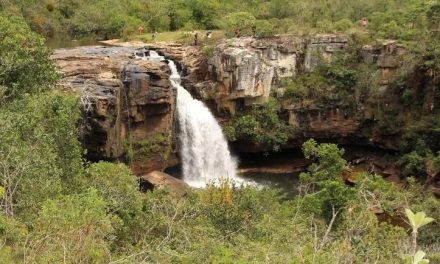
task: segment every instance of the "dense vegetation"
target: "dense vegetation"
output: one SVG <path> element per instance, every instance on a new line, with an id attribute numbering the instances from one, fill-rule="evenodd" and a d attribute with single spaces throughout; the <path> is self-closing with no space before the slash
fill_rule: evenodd
<path id="1" fill-rule="evenodd" d="M 390 1 L 372 0 L 355 1 L 341 0 L 308 1 L 304 0 L 245 0 L 241 1 L 229 0 L 103 0 L 96 1 L 78 0 L 0 0 L 0 9 L 10 14 L 23 15 L 31 27 L 38 32 L 48 37 L 61 34 L 76 38 L 87 35 L 95 35 L 103 38 L 107 38 L 133 34 L 141 24 L 150 32 L 156 31 L 207 29 L 226 29 L 228 34 L 233 34 L 237 27 L 241 29 L 241 34 L 251 34 L 254 25 L 258 34 L 262 36 L 278 33 L 300 33 L 345 31 L 354 27 L 362 17 L 370 20 L 371 32 L 377 37 L 411 39 L 416 39 L 425 33 L 427 22 L 425 17 L 420 15 L 429 9 L 435 1 L 417 0 Z M 430 15 L 438 20 L 438 9 L 433 9 Z"/>
<path id="2" fill-rule="evenodd" d="M 247 19 L 266 32 L 314 29 L 327 31 L 347 29 L 361 17 L 369 17 L 377 35 L 388 37 L 392 34 L 404 39 L 411 39 L 421 33 L 426 34 L 424 42 L 411 52 L 412 66 L 402 70 L 393 86 L 403 107 L 424 110 L 423 101 L 407 81 L 415 69 L 436 81 L 439 75 L 439 43 L 434 34 L 425 32 L 439 27 L 439 7 L 428 1 L 294 1 L 198 1 L 94 1 L 76 0 L 18 1 L 0 0 L 1 11 L 25 17 L 0 15 L 0 202 L 0 263 L 306 263 L 405 263 L 405 257 L 422 248 L 433 263 L 440 261 L 440 202 L 411 177 L 406 186 L 397 186 L 377 176 L 364 173 L 356 175 L 356 182 L 349 185 L 343 175 L 353 173 L 342 156 L 344 151 L 333 144 L 317 144 L 313 139 L 303 144 L 303 153 L 314 162 L 300 177 L 299 193 L 295 198 L 286 200 L 273 189 L 239 186 L 225 180 L 202 190 L 192 190 L 184 197 L 179 198 L 159 190 L 143 193 L 138 190 L 138 182 L 125 165 L 102 162 L 91 164 L 82 158 L 83 151 L 77 139 L 76 129 L 80 114 L 77 96 L 59 92 L 56 88 L 57 73 L 43 39 L 30 28 L 49 36 L 65 31 L 73 37 L 94 34 L 104 37 L 132 32 L 142 23 L 152 30 L 165 30 L 203 28 L 223 28 L 231 30 L 236 26 L 234 19 Z M 330 87 L 337 90 L 341 100 L 355 101 L 347 98 L 368 88 L 369 66 L 353 66 L 354 53 L 331 66 L 326 65 L 295 80 L 286 80 L 285 101 L 308 103 L 303 99 L 329 101 L 322 90 Z M 228 135 L 236 139 L 250 138 L 277 151 L 294 134 L 277 115 L 278 102 L 271 101 L 266 105 L 241 113 L 229 128 Z M 408 176 L 421 176 L 427 156 L 440 168 L 438 149 L 438 117 L 431 115 L 425 119 L 415 115 L 409 119 L 414 125 L 404 127 L 405 143 L 402 150 L 407 154 L 400 160 Z M 152 140 L 139 143 L 133 150 L 145 153 L 155 152 L 164 140 L 161 134 Z M 423 226 L 417 220 L 424 215 L 407 213 L 410 225 L 406 224 L 405 208 L 424 213 L 436 220 Z M 382 128 L 396 129 L 395 124 L 384 123 Z"/>

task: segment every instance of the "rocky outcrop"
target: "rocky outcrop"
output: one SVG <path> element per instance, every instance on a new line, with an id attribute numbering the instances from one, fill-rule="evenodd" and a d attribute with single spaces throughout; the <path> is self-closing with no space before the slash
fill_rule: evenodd
<path id="1" fill-rule="evenodd" d="M 237 109 L 252 104 L 266 102 L 270 95 L 277 93 L 277 85 L 283 78 L 295 76 L 301 70 L 312 71 L 321 60 L 331 61 L 335 53 L 344 49 L 348 43 L 348 38 L 340 35 L 323 35 L 308 39 L 304 39 L 291 36 L 264 39 L 246 38 L 235 38 L 226 40 L 216 46 L 213 57 L 208 60 L 209 78 L 215 82 L 214 87 L 208 97 L 215 98 L 218 110 L 226 110 L 230 115 L 234 115 Z"/>
<path id="2" fill-rule="evenodd" d="M 318 36 L 311 38 L 308 42 L 305 53 L 304 67 L 306 71 L 313 71 L 319 64 L 323 60 L 327 61 L 331 61 L 335 53 L 343 50 L 347 47 L 348 43 L 348 37 L 343 35 L 318 35 Z"/>
<path id="3" fill-rule="evenodd" d="M 397 41 L 389 40 L 380 44 L 374 45 L 366 45 L 362 47 L 361 51 L 361 55 L 364 61 L 368 63 L 376 64 L 379 70 L 380 74 L 380 83 L 383 85 L 388 85 L 394 78 L 395 73 L 397 69 L 401 66 L 402 62 L 401 57 L 405 54 L 406 50 L 403 45 L 399 44 Z"/>
<path id="4" fill-rule="evenodd" d="M 80 138 L 88 153 L 88 157 L 95 160 L 105 159 L 109 160 L 120 159 L 128 161 L 134 173 L 142 175 L 154 170 L 161 170 L 179 162 L 173 144 L 175 140 L 173 120 L 174 122 L 176 93 L 168 81 L 169 70 L 166 63 L 135 59 L 133 54 L 144 55 L 147 49 L 154 49 L 167 58 L 175 60 L 182 73 L 182 83 L 193 95 L 207 102 L 217 117 L 227 120 L 235 115 L 236 111 L 252 104 L 260 104 L 266 102 L 270 96 L 279 96 L 283 92 L 279 85 L 284 78 L 293 78 L 299 74 L 312 70 L 323 60 L 330 61 L 349 44 L 349 38 L 341 35 L 321 35 L 307 39 L 290 36 L 258 39 L 254 38 L 236 38 L 224 40 L 215 47 L 212 58 L 207 58 L 201 47 L 169 43 L 111 43 L 119 47 L 109 47 L 99 46 L 57 50 L 52 57 L 57 61 L 63 77 L 61 83 L 65 90 L 79 92 L 84 110 Z M 288 143 L 290 147 L 298 147 L 304 139 L 309 137 L 332 140 L 343 143 L 362 143 L 389 149 L 397 149 L 398 143 L 393 136 L 376 138 L 370 135 L 364 136 L 361 131 L 366 122 L 375 122 L 374 112 L 369 108 L 355 107 L 332 100 L 325 105 L 309 104 L 282 104 L 280 111 L 284 120 L 301 133 Z M 381 77 L 382 92 L 386 92 L 386 85 L 393 80 L 395 72 L 400 66 L 400 57 L 404 52 L 404 48 L 391 40 L 376 46 L 364 46 L 360 52 L 364 61 L 375 64 Z M 254 147 L 243 144 L 248 150 Z"/>
<path id="5" fill-rule="evenodd" d="M 182 197 L 186 195 L 189 188 L 189 185 L 183 181 L 167 174 L 162 172 L 154 171 L 142 176 L 141 177 L 141 190 L 150 190 L 154 188 L 162 189 L 166 191 L 170 194 L 178 198 Z"/>
<path id="6" fill-rule="evenodd" d="M 207 86 L 206 99 L 214 98 L 214 109 L 219 117 L 227 119 L 233 117 L 237 111 L 253 104 L 258 104 L 266 102 L 270 96 L 280 97 L 284 92 L 282 85 L 283 78 L 294 78 L 299 74 L 303 74 L 314 70 L 320 63 L 333 61 L 338 53 L 344 52 L 350 42 L 349 37 L 342 35 L 334 34 L 330 35 L 320 35 L 310 38 L 299 38 L 292 36 L 285 36 L 265 39 L 245 38 L 228 39 L 217 45 L 212 58 L 208 60 L 208 72 L 209 78 L 213 84 Z M 362 99 L 353 97 L 347 102 L 341 101 L 334 87 L 329 87 L 327 91 L 323 91 L 328 97 L 325 104 L 318 104 L 314 102 L 288 103 L 283 103 L 280 112 L 292 127 L 301 132 L 290 145 L 295 146 L 301 145 L 302 139 L 311 137 L 348 143 L 356 142 L 388 149 L 397 149 L 399 144 L 396 137 L 377 137 L 373 135 L 365 135 L 362 130 L 367 122 L 376 122 L 375 111 L 370 101 L 359 103 Z M 405 51 L 403 47 L 394 41 L 387 41 L 375 46 L 364 46 L 361 51 L 362 58 L 366 63 L 375 64 L 378 72 L 378 84 L 382 86 L 374 90 L 375 96 L 381 98 L 387 91 L 387 85 L 393 81 L 396 70 L 400 67 L 401 57 Z"/>
<path id="7" fill-rule="evenodd" d="M 94 160 L 111 160 L 118 159 L 127 160 L 133 172 L 139 175 L 155 170 L 162 170 L 169 165 L 174 165 L 176 160 L 172 153 L 173 131 L 173 124 L 175 109 L 176 92 L 169 83 L 169 68 L 165 62 L 149 61 L 134 59 L 133 53 L 145 51 L 126 47 L 109 47 L 97 46 L 55 50 L 53 57 L 57 62 L 62 75 L 61 84 L 66 91 L 73 91 L 80 94 L 83 111 L 80 140 L 87 150 L 87 156 Z"/>

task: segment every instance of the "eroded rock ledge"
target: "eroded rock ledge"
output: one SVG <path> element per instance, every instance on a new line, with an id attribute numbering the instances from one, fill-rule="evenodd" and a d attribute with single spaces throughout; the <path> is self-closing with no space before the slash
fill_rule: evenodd
<path id="1" fill-rule="evenodd" d="M 170 43 L 112 43 L 112 47 L 98 46 L 56 50 L 53 57 L 57 62 L 63 76 L 61 83 L 65 90 L 80 92 L 84 111 L 81 127 L 81 140 L 88 152 L 88 157 L 96 160 L 105 159 L 109 160 L 120 159 L 128 161 L 134 173 L 142 175 L 154 170 L 161 170 L 178 163 L 175 147 L 174 123 L 176 92 L 171 86 L 168 79 L 169 69 L 166 63 L 134 59 L 133 53 L 143 53 L 149 49 L 155 49 L 167 58 L 175 60 L 183 74 L 182 83 L 194 96 L 205 101 L 219 119 L 225 121 L 233 118 L 237 111 L 251 104 L 260 104 L 266 102 L 270 96 L 278 97 L 285 91 L 278 85 L 283 78 L 293 78 L 299 74 L 313 70 L 323 60 L 331 62 L 336 54 L 345 50 L 350 43 L 349 37 L 340 35 L 322 35 L 307 39 L 290 36 L 266 39 L 242 38 L 227 39 L 215 46 L 213 54 L 208 58 L 201 47 L 188 46 Z M 305 138 L 329 139 L 341 143 L 362 143 L 386 149 L 397 149 L 398 143 L 393 135 L 380 137 L 369 135 L 361 135 L 361 127 L 375 118 L 372 110 L 367 104 L 363 107 L 355 108 L 339 103 L 330 103 L 326 105 L 283 104 L 280 112 L 288 123 L 302 132 L 298 137 L 290 141 L 288 147 L 298 147 Z M 378 93 L 386 93 L 387 84 L 393 80 L 396 70 L 400 65 L 400 56 L 404 53 L 404 49 L 396 43 L 391 41 L 380 45 L 363 47 L 361 54 L 364 61 L 375 64 L 383 87 Z M 239 151 L 263 151 L 244 142 L 240 142 Z"/>
<path id="2" fill-rule="evenodd" d="M 168 81 L 169 73 L 168 65 L 164 62 L 138 60 L 132 59 L 136 48 L 95 46 L 97 47 L 81 47 L 73 49 L 60 49 L 55 51 L 53 57 L 57 62 L 62 75 L 61 84 L 66 91 L 74 91 L 80 93 L 83 110 L 80 139 L 87 152 L 87 156 L 94 160 L 126 160 L 130 165 L 133 172 L 140 175 L 155 170 L 162 170 L 170 164 L 174 164 L 176 159 L 173 154 L 172 148 L 176 93 Z"/>

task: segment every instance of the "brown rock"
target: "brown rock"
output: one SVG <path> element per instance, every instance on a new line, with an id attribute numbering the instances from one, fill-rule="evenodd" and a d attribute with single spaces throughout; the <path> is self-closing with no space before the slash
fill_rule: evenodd
<path id="1" fill-rule="evenodd" d="M 161 135 L 165 140 L 159 144 L 162 149 L 156 153 L 146 153 L 132 149 L 134 156 L 130 158 L 130 163 L 133 173 L 140 175 L 147 173 L 153 170 L 163 170 L 168 164 L 167 158 L 171 154 L 173 138 L 173 122 L 174 118 L 176 93 L 169 81 L 169 66 L 164 62 L 133 59 L 133 53 L 144 53 L 146 49 L 140 49 L 134 46 L 128 47 L 116 47 L 90 46 L 71 49 L 60 49 L 55 51 L 52 57 L 56 60 L 63 77 L 60 82 L 64 89 L 76 92 L 80 94 L 83 107 L 80 141 L 87 150 L 88 157 L 93 160 L 103 160 L 124 159 L 130 147 L 135 147 L 139 146 L 138 142 L 148 142 L 149 137 Z"/>
<path id="2" fill-rule="evenodd" d="M 142 176 L 141 179 L 148 182 L 149 183 L 154 186 L 154 188 L 164 189 L 172 195 L 176 197 L 181 197 L 185 196 L 189 187 L 185 182 L 181 180 L 171 176 L 165 173 L 157 171 L 154 171 Z"/>

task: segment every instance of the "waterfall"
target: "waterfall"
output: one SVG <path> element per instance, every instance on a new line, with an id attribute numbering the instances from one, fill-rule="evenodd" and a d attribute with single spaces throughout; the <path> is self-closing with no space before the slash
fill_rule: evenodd
<path id="1" fill-rule="evenodd" d="M 171 71 L 170 81 L 173 87 L 177 89 L 177 112 L 179 127 L 180 154 L 182 162 L 183 179 L 190 185 L 196 187 L 201 187 L 205 186 L 207 182 L 215 181 L 222 178 L 228 178 L 240 182 L 242 181 L 236 177 L 236 169 L 237 165 L 235 159 L 231 156 L 226 139 L 219 124 L 208 108 L 201 101 L 194 99 L 188 91 L 181 86 L 180 81 L 181 79 L 175 64 L 172 60 L 167 60 Z M 154 51 L 149 51 L 150 56 L 146 59 L 155 60 L 164 60 L 164 57 L 160 56 Z"/>

